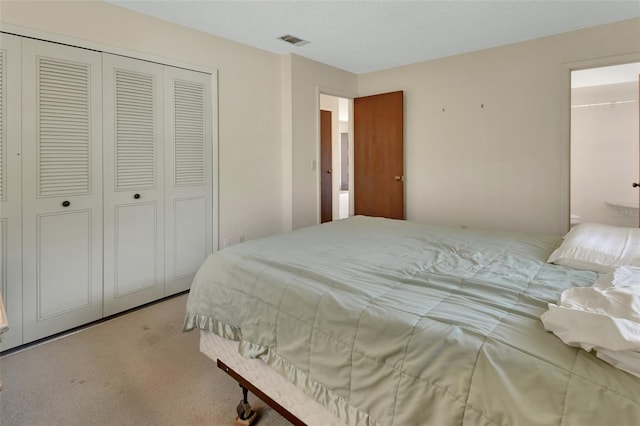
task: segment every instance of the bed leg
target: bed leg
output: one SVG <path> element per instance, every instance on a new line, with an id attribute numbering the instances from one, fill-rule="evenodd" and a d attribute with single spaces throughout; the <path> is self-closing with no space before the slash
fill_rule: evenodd
<path id="1" fill-rule="evenodd" d="M 243 399 L 239 404 L 237 408 L 238 417 L 236 419 L 233 426 L 251 426 L 257 419 L 257 413 L 251 409 L 250 403 L 249 405 L 248 400 L 248 389 L 240 384 L 243 392 Z"/>

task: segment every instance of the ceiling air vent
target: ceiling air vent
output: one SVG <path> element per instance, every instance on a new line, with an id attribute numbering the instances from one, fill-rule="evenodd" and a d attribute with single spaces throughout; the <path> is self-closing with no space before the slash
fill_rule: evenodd
<path id="1" fill-rule="evenodd" d="M 308 44 L 310 42 L 299 38 L 292 35 L 282 35 L 284 36 L 279 37 L 279 39 L 298 47 Z"/>

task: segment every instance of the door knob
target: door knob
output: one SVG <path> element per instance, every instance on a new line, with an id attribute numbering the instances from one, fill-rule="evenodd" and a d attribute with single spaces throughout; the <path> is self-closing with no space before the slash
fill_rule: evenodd
<path id="1" fill-rule="evenodd" d="M 328 174 L 332 174 L 332 170 L 330 169 L 325 172 Z"/>
<path id="2" fill-rule="evenodd" d="M 402 181 L 400 180 L 404 181 L 404 178 L 398 175 L 396 175 L 395 177 L 394 175 L 394 180 L 398 181 Z"/>
<path id="3" fill-rule="evenodd" d="M 135 198 L 133 199 L 138 199 L 140 198 L 140 194 L 136 193 L 133 197 Z"/>
<path id="4" fill-rule="evenodd" d="M 70 205 L 71 203 L 70 202 L 65 200 L 65 201 L 62 202 L 62 206 L 65 207 L 71 206 Z"/>
<path id="5" fill-rule="evenodd" d="M 640 186 L 640 184 L 635 182 L 631 184 L 633 185 L 632 186 L 635 188 Z"/>

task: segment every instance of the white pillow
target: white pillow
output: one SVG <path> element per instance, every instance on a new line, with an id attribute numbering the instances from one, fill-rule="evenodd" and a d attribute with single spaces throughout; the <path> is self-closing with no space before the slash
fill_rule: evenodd
<path id="1" fill-rule="evenodd" d="M 576 226 L 565 236 L 561 245 L 550 255 L 548 262 L 571 267 L 577 269 L 590 270 L 602 273 L 607 273 L 619 266 L 640 266 L 640 229 L 619 227 L 607 225 L 588 223 L 584 223 Z"/>

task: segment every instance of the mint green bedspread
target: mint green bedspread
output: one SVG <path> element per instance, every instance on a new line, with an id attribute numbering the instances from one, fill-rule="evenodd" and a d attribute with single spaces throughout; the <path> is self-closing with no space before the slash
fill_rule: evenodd
<path id="1" fill-rule="evenodd" d="M 442 228 L 401 221 L 359 216 L 229 247 L 210 256 L 198 272 L 189 295 L 184 329 L 203 328 L 239 342 L 242 355 L 260 358 L 349 425 L 565 425 L 640 425 L 640 380 L 596 358 L 592 353 L 568 346 L 551 333 L 545 331 L 539 318 L 566 287 L 591 286 L 596 274 L 544 263 L 560 241 L 559 237 L 514 233 L 503 233 Z"/>

